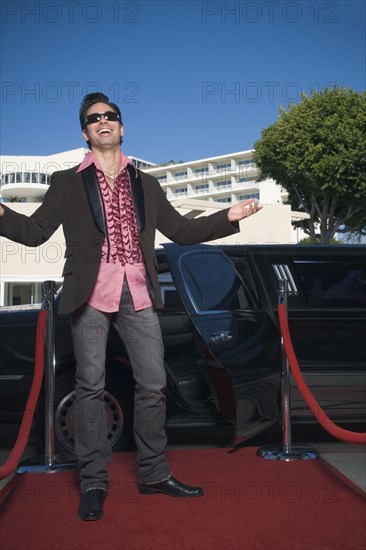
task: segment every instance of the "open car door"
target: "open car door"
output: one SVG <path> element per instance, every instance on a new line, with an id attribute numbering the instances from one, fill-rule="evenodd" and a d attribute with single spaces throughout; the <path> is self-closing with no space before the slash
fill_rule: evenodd
<path id="1" fill-rule="evenodd" d="M 224 417 L 236 423 L 237 433 L 246 436 L 253 435 L 278 418 L 277 402 L 280 379 L 279 337 L 277 327 L 269 315 L 259 303 L 254 289 L 243 279 L 232 260 L 216 246 L 206 245 L 180 246 L 170 243 L 164 245 L 167 260 L 174 282 L 189 316 L 197 332 L 201 345 L 207 349 L 205 365 L 206 375 L 215 390 L 219 411 Z M 246 261 L 244 256 L 237 261 Z"/>

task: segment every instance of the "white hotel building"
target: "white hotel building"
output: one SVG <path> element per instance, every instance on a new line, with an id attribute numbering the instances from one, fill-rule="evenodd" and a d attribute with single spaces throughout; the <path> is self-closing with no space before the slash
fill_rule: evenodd
<path id="1" fill-rule="evenodd" d="M 256 181 L 258 171 L 253 160 L 253 150 L 241 152 L 176 164 L 161 165 L 149 168 L 148 172 L 156 177 L 165 191 L 168 199 L 172 201 L 183 198 L 201 199 L 223 203 L 227 206 L 248 198 L 254 198 L 263 200 L 263 193 L 266 197 L 266 201 L 274 204 L 283 202 L 280 187 L 268 180 L 258 183 Z"/>
<path id="2" fill-rule="evenodd" d="M 283 204 L 287 193 L 272 180 L 256 181 L 258 172 L 253 159 L 253 150 L 239 152 L 186 162 L 159 165 L 131 156 L 132 160 L 137 167 L 157 178 L 165 192 L 168 199 L 184 216 L 191 217 L 206 215 L 251 197 L 259 199 L 265 207 L 256 215 L 241 223 L 241 233 L 215 242 L 238 243 L 266 243 L 281 244 L 297 242 L 300 236 L 293 228 L 291 222 L 307 215 L 291 211 L 290 206 Z M 51 279 L 60 284 L 65 244 L 62 229 L 58 228 L 51 240 L 38 248 L 26 247 L 0 237 L 0 306 L 17 304 L 36 303 L 42 299 L 41 290 L 43 281 Z M 88 150 L 81 148 L 46 156 L 0 156 L 0 200 L 15 210 L 30 215 L 39 206 L 48 188 L 51 175 L 54 171 L 67 169 L 80 163 Z M 168 240 L 158 232 L 155 243 L 157 247 Z"/>

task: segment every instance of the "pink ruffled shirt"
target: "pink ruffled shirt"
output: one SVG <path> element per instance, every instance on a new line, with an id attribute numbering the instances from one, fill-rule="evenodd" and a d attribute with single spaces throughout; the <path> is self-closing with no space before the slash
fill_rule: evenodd
<path id="1" fill-rule="evenodd" d="M 146 271 L 138 236 L 137 224 L 131 196 L 130 182 L 127 165 L 133 163 L 121 152 L 120 171 L 115 182 L 114 191 L 107 183 L 104 174 L 93 152 L 88 152 L 76 172 L 80 172 L 93 164 L 95 165 L 106 217 L 108 237 L 103 240 L 101 264 L 94 289 L 88 300 L 89 304 L 100 311 L 111 313 L 119 310 L 124 278 L 126 277 L 136 311 L 152 306 L 152 301 L 148 291 Z"/>

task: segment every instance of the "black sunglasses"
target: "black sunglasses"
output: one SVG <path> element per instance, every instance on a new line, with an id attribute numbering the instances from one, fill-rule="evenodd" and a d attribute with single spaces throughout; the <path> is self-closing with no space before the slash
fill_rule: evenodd
<path id="1" fill-rule="evenodd" d="M 106 120 L 111 121 L 119 121 L 120 119 L 119 115 L 116 112 L 112 111 L 107 111 L 103 113 L 95 113 L 88 115 L 85 119 L 84 127 L 85 126 L 91 124 L 97 123 L 97 122 L 101 121 L 102 117 Z"/>

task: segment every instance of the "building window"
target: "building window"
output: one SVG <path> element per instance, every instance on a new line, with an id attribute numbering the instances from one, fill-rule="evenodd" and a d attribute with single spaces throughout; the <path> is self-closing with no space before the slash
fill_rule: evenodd
<path id="1" fill-rule="evenodd" d="M 252 177 L 244 177 L 239 179 L 239 183 L 252 182 L 253 182 L 256 180 Z"/>
<path id="2" fill-rule="evenodd" d="M 250 199 L 251 198 L 260 200 L 259 199 L 259 193 L 253 193 L 251 194 L 244 194 L 239 196 L 239 201 Z"/>
<path id="3" fill-rule="evenodd" d="M 209 190 L 209 184 L 207 183 L 203 184 L 197 185 L 195 187 L 195 191 L 198 193 L 207 193 Z"/>
<path id="4" fill-rule="evenodd" d="M 216 200 L 216 202 L 225 203 L 230 203 L 231 201 L 231 197 L 221 197 Z"/>
<path id="5" fill-rule="evenodd" d="M 148 167 L 153 166 L 153 165 L 146 162 L 135 159 L 132 159 L 132 162 L 138 169 Z"/>
<path id="6" fill-rule="evenodd" d="M 209 169 L 208 166 L 206 166 L 204 167 L 195 169 L 194 171 L 195 175 L 199 177 L 202 176 L 208 175 L 208 173 Z"/>
<path id="7" fill-rule="evenodd" d="M 34 284 L 30 283 L 21 284 L 17 284 L 11 283 L 9 286 L 9 291 L 10 305 L 30 304 L 34 303 Z"/>
<path id="8" fill-rule="evenodd" d="M 182 197 L 187 196 L 187 187 L 184 187 L 180 188 L 176 188 L 174 191 L 175 196 L 178 197 Z"/>
<path id="9" fill-rule="evenodd" d="M 231 163 L 229 162 L 230 163 L 225 163 L 217 164 L 216 168 L 217 172 L 224 172 L 231 171 Z"/>
<path id="10" fill-rule="evenodd" d="M 217 183 L 216 188 L 221 190 L 222 189 L 230 189 L 231 187 L 231 180 L 226 180 Z"/>
<path id="11" fill-rule="evenodd" d="M 244 159 L 246 160 L 239 161 L 239 167 L 244 166 L 248 167 L 249 166 L 255 166 L 254 160 L 252 159 Z"/>
<path id="12" fill-rule="evenodd" d="M 167 175 L 163 175 L 161 176 L 157 176 L 157 180 L 158 180 L 160 184 L 168 182 L 167 181 Z"/>
<path id="13" fill-rule="evenodd" d="M 43 173 L 33 172 L 16 172 L 12 173 L 8 173 L 1 176 L 1 180 L 2 184 L 27 183 L 34 183 L 49 184 L 50 178 L 52 176 Z"/>
<path id="14" fill-rule="evenodd" d="M 183 171 L 179 172 L 176 172 L 174 175 L 175 180 L 178 181 L 182 180 L 187 179 L 187 171 Z"/>

